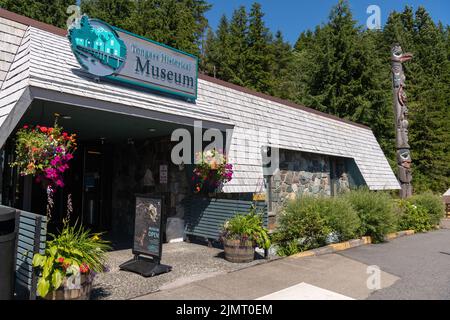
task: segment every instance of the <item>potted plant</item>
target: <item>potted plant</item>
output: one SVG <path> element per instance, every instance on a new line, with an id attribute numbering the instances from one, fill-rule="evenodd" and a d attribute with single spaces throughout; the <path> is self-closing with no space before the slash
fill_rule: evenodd
<path id="1" fill-rule="evenodd" d="M 40 297 L 47 300 L 88 300 L 92 287 L 92 282 L 96 274 L 105 271 L 105 254 L 110 248 L 109 242 L 105 241 L 100 238 L 101 234 L 91 234 L 89 230 L 85 230 L 82 226 L 71 226 L 65 221 L 63 231 L 58 235 L 50 235 L 52 239 L 46 242 L 45 254 L 34 254 L 32 264 L 40 273 L 37 288 L 37 292 Z"/>
<path id="2" fill-rule="evenodd" d="M 269 249 L 271 244 L 267 229 L 263 227 L 263 219 L 261 214 L 257 214 L 254 208 L 246 215 L 242 214 L 238 214 L 229 220 L 225 222 L 221 237 L 224 247 L 225 259 L 228 261 L 238 263 L 244 263 L 254 261 L 254 256 L 255 246 L 264 249 Z"/>
<path id="3" fill-rule="evenodd" d="M 194 186 L 194 193 L 198 194 L 203 192 L 208 193 L 214 192 L 224 184 L 232 180 L 233 170 L 232 164 L 228 163 L 226 155 L 214 149 L 203 152 L 197 153 L 195 157 L 195 166 L 193 173 L 192 181 Z"/>

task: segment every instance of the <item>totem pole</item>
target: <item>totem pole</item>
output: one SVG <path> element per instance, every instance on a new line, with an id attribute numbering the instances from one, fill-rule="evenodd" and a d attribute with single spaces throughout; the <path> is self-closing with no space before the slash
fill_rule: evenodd
<path id="1" fill-rule="evenodd" d="M 392 47 L 392 54 L 391 58 L 392 64 L 393 81 L 394 103 L 394 112 L 396 132 L 396 142 L 398 171 L 398 177 L 401 186 L 400 197 L 403 199 L 410 197 L 412 194 L 412 185 L 411 162 L 410 146 L 408 142 L 408 128 L 409 124 L 408 119 L 407 97 L 405 91 L 405 82 L 406 78 L 404 74 L 402 63 L 406 62 L 412 59 L 412 54 L 408 53 L 403 53 L 401 46 L 397 44 Z"/>

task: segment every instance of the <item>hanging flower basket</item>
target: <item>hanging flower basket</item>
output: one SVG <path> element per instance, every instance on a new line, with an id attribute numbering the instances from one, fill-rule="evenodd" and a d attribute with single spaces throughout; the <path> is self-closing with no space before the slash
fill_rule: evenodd
<path id="1" fill-rule="evenodd" d="M 69 161 L 73 158 L 73 154 L 77 147 L 75 134 L 68 134 L 55 122 L 54 127 L 36 126 L 32 126 L 26 125 L 17 132 L 16 137 L 16 150 L 15 148 L 16 157 L 15 162 L 11 163 L 11 167 L 17 167 L 20 175 L 24 176 L 31 175 L 36 177 L 36 182 L 41 183 L 47 191 L 48 201 L 47 214 L 49 217 L 53 202 L 53 195 L 56 189 L 64 187 L 63 173 L 69 168 Z"/>
<path id="2" fill-rule="evenodd" d="M 214 193 L 226 183 L 232 180 L 233 172 L 233 166 L 227 162 L 227 157 L 222 153 L 214 149 L 196 154 L 195 161 L 195 166 L 193 173 L 192 181 L 194 188 L 194 193 L 198 194 L 203 193 Z"/>

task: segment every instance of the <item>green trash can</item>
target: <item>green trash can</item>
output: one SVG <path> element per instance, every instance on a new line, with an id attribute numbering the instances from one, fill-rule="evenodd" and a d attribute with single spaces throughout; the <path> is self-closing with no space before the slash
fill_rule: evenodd
<path id="1" fill-rule="evenodd" d="M 12 300 L 14 295 L 14 275 L 15 271 L 14 269 L 15 263 L 14 259 L 15 255 L 16 232 L 15 224 L 16 214 L 16 210 L 8 207 L 0 206 L 0 300 Z"/>

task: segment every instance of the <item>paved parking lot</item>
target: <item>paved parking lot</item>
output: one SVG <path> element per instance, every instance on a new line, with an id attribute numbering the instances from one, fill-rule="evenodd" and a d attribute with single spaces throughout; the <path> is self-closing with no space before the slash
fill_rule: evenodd
<path id="1" fill-rule="evenodd" d="M 377 265 L 384 271 L 400 278 L 396 283 L 371 295 L 368 299 L 441 299 L 450 300 L 450 230 L 446 229 L 442 229 L 437 231 L 397 239 L 385 244 L 365 246 L 352 249 L 341 253 L 342 256 L 370 265 Z"/>

